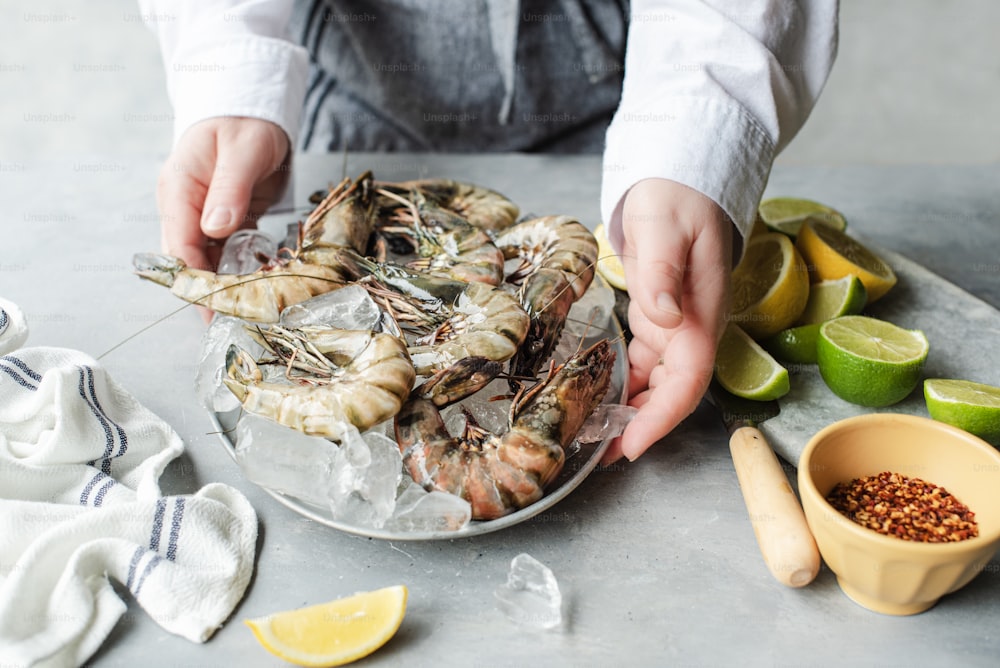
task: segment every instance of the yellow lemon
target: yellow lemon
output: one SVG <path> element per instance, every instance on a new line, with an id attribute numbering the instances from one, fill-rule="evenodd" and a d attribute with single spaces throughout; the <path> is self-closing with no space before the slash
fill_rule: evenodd
<path id="1" fill-rule="evenodd" d="M 262 646 L 271 653 L 288 662 L 303 666 L 339 666 L 367 656 L 385 644 L 397 631 L 405 614 L 408 591 L 405 586 L 400 585 L 359 594 L 317 605 L 272 614 L 261 618 L 245 620 Z"/>
<path id="2" fill-rule="evenodd" d="M 772 232 L 749 238 L 743 259 L 732 272 L 732 320 L 754 339 L 765 338 L 791 326 L 797 321 L 805 308 L 809 293 L 809 276 L 802 258 L 786 235 Z"/>
<path id="3" fill-rule="evenodd" d="M 857 276 L 864 285 L 869 303 L 876 301 L 895 285 L 897 278 L 890 266 L 873 252 L 863 245 L 843 232 L 821 224 L 806 222 L 802 226 L 796 239 L 795 246 L 808 266 L 811 280 L 815 282 L 839 279 L 852 275 Z"/>
<path id="4" fill-rule="evenodd" d="M 604 224 L 599 224 L 593 232 L 598 245 L 597 271 L 611 286 L 619 290 L 626 291 L 625 271 L 621 258 L 612 249 Z"/>

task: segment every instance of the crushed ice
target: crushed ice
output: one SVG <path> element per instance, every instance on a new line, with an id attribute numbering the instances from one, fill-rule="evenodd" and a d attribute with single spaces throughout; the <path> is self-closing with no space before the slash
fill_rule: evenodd
<path id="1" fill-rule="evenodd" d="M 549 568 L 530 555 L 523 553 L 518 555 L 512 560 L 505 583 L 497 587 L 494 592 L 499 608 L 509 620 L 523 626 L 533 628 L 552 629 L 562 624 L 562 597 L 556 578 Z"/>

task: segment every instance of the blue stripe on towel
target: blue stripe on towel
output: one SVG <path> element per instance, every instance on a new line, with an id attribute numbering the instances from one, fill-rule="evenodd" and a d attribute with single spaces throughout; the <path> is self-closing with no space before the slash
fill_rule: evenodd
<path id="1" fill-rule="evenodd" d="M 101 462 L 101 470 L 105 473 L 110 475 L 111 459 L 125 454 L 128 446 L 127 436 L 124 430 L 116 423 L 110 419 L 102 407 L 98 399 L 94 383 L 94 373 L 92 368 L 88 366 L 80 366 L 81 373 L 79 385 L 79 393 L 100 423 L 105 433 L 106 438 L 105 449 Z M 113 454 L 116 434 L 120 444 L 117 453 Z M 88 463 L 92 465 L 96 464 L 96 459 Z"/>
<path id="2" fill-rule="evenodd" d="M 101 488 L 99 489 L 94 498 L 93 507 L 99 507 L 102 505 L 105 494 L 118 482 L 113 478 L 109 478 Z"/>
<path id="3" fill-rule="evenodd" d="M 37 382 L 41 382 L 42 376 L 34 371 L 22 360 L 12 355 L 6 355 L 0 358 L 0 361 L 10 364 L 22 370 L 26 376 Z"/>
<path id="4" fill-rule="evenodd" d="M 125 585 L 131 591 L 137 567 L 141 557 L 147 552 L 141 546 L 137 546 L 130 561 L 127 579 Z"/>
<path id="5" fill-rule="evenodd" d="M 157 500 L 150 540 L 149 549 L 153 551 L 158 551 L 166 505 L 167 500 L 162 498 Z"/>
<path id="6" fill-rule="evenodd" d="M 92 371 L 88 366 L 79 367 L 80 373 L 78 385 L 78 392 L 105 432 L 105 448 L 101 466 L 101 471 L 110 475 L 110 458 L 114 445 L 114 436 L 107 421 L 102 414 L 91 401 L 86 391 L 87 380 L 92 387 Z M 89 464 L 94 465 L 97 460 L 90 460 Z"/>
<path id="7" fill-rule="evenodd" d="M 139 578 L 132 592 L 137 598 L 146 578 L 152 571 L 163 559 L 158 555 L 154 554 L 150 560 L 148 561 Z"/>
<path id="8" fill-rule="evenodd" d="M 166 554 L 166 558 L 171 561 L 175 559 L 178 540 L 184 511 L 185 499 L 182 497 L 177 497 L 175 503 L 175 507 L 171 522 L 170 534 Z"/>
<path id="9" fill-rule="evenodd" d="M 37 386 L 30 381 L 40 382 L 42 376 L 31 370 L 22 360 L 10 355 L 0 357 L 0 370 L 12 377 L 18 384 L 28 390 L 33 391 L 37 390 Z"/>
<path id="10" fill-rule="evenodd" d="M 99 470 L 91 479 L 84 488 L 81 493 L 79 500 L 80 505 L 86 506 L 88 503 L 88 498 L 91 492 L 96 485 L 106 479 L 112 479 L 104 473 Z"/>

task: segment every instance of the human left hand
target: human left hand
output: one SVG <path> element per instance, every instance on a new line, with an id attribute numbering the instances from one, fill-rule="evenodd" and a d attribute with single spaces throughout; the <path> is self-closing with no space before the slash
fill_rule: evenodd
<path id="1" fill-rule="evenodd" d="M 633 337 L 628 349 L 630 368 L 630 405 L 639 409 L 620 438 L 614 441 L 602 461 L 607 465 L 623 456 L 633 461 L 660 439 L 669 433 L 698 406 L 712 376 L 716 349 L 724 326 L 728 305 L 732 252 L 732 223 L 723 210 L 707 196 L 676 182 L 662 179 L 646 179 L 634 185 L 625 197 L 622 215 L 624 242 L 621 254 L 630 295 L 629 324 Z"/>

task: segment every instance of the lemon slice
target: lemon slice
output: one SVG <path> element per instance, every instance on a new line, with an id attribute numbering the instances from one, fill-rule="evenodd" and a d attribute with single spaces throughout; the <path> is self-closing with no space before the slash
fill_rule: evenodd
<path id="1" fill-rule="evenodd" d="M 965 430 L 989 442 L 995 446 L 1000 446 L 1000 387 L 992 386 L 965 380 L 951 379 L 926 379 L 923 386 L 926 405 L 929 415 L 933 418 Z"/>
<path id="2" fill-rule="evenodd" d="M 843 232 L 814 222 L 808 222 L 802 226 L 794 245 L 802 256 L 809 269 L 811 280 L 817 282 L 842 278 L 851 275 L 856 275 L 865 286 L 869 304 L 880 298 L 895 285 L 897 278 L 891 267 L 869 249 Z"/>
<path id="3" fill-rule="evenodd" d="M 611 246 L 604 224 L 598 224 L 593 233 L 598 244 L 598 250 L 597 271 L 611 286 L 619 290 L 627 291 L 624 268 L 621 258 L 616 254 Z"/>
<path id="4" fill-rule="evenodd" d="M 898 403 L 912 392 L 919 381 L 921 371 L 929 351 L 929 344 L 923 333 L 917 330 L 906 330 L 886 321 L 858 315 L 848 315 L 828 321 L 820 326 L 817 342 L 817 362 L 821 376 L 827 385 L 836 395 L 849 402 L 870 407 L 882 407 Z"/>
<path id="5" fill-rule="evenodd" d="M 826 205 L 807 199 L 787 197 L 778 197 L 762 201 L 758 210 L 759 216 L 771 230 L 795 237 L 806 220 L 812 220 L 821 224 L 843 231 L 847 226 L 846 220 L 840 212 Z"/>
<path id="6" fill-rule="evenodd" d="M 272 614 L 261 618 L 245 620 L 262 646 L 277 657 L 294 664 L 304 666 L 339 666 L 367 656 L 385 644 L 397 632 L 405 613 L 408 591 L 405 586 L 400 585 L 362 593 L 322 604 Z"/>
<path id="7" fill-rule="evenodd" d="M 718 348 L 715 363 L 715 378 L 727 391 L 744 398 L 763 401 L 775 399 L 787 393 L 790 388 L 788 371 L 738 326 L 730 322 L 725 329 Z"/>
<path id="8" fill-rule="evenodd" d="M 771 232 L 750 238 L 743 258 L 732 274 L 732 320 L 754 339 L 761 339 L 776 333 L 794 324 L 802 313 L 808 300 L 809 288 L 808 272 L 802 258 L 786 235 Z"/>

